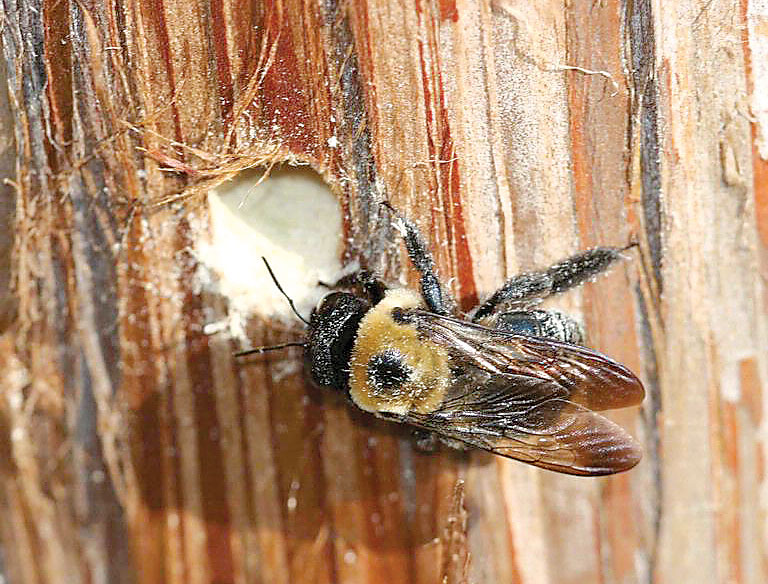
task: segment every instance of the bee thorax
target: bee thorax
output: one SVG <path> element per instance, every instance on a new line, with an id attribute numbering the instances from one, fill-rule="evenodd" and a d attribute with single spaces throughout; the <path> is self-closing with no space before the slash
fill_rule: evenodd
<path id="1" fill-rule="evenodd" d="M 429 412 L 440 403 L 451 380 L 449 359 L 445 350 L 434 343 L 421 338 L 415 326 L 395 317 L 423 304 L 417 293 L 407 290 L 389 290 L 384 299 L 367 313 L 361 322 L 350 360 L 349 390 L 351 399 L 363 410 L 380 413 L 404 414 L 411 411 Z"/>
<path id="2" fill-rule="evenodd" d="M 372 387 L 372 393 L 385 395 L 389 392 L 395 392 L 411 379 L 413 372 L 413 368 L 406 362 L 406 356 L 396 349 L 390 348 L 373 355 L 369 360 L 367 366 L 367 378 L 369 383 Z"/>

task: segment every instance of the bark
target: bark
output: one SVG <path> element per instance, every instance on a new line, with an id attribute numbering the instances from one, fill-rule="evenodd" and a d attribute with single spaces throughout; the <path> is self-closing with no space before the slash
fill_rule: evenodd
<path id="1" fill-rule="evenodd" d="M 8 176 L 0 208 L 0 443 L 2 575 L 10 582 L 676 582 L 765 582 L 768 578 L 764 420 L 767 375 L 768 171 L 765 7 L 758 1 L 498 1 L 413 3 L 280 0 L 265 2 L 141 0 L 83 1 L 3 0 L 2 40 L 9 91 L 0 113 L 0 167 Z M 385 197 L 428 232 L 440 272 L 465 310 L 517 271 L 542 266 L 592 245 L 640 244 L 612 273 L 555 303 L 585 319 L 591 345 L 632 368 L 646 383 L 643 410 L 617 412 L 614 418 L 642 439 L 646 454 L 638 468 L 619 476 L 591 480 L 558 475 L 482 453 L 417 453 L 407 431 L 370 418 L 331 394 L 308 386 L 299 373 L 275 382 L 274 358 L 243 368 L 227 335 L 205 335 L 205 324 L 228 316 L 227 298 L 200 286 L 195 241 L 210 227 L 204 191 L 247 168 L 280 162 L 309 163 L 337 193 L 345 212 L 346 260 L 360 260 L 391 279 L 406 265 L 386 223 L 379 220 L 379 201 Z M 274 336 L 268 324 L 255 320 L 251 325 L 254 345 Z"/>

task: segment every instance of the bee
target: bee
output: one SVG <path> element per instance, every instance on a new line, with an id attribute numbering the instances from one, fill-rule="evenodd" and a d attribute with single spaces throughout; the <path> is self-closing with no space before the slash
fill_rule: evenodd
<path id="1" fill-rule="evenodd" d="M 410 261 L 420 276 L 420 291 L 389 287 L 365 270 L 343 280 L 319 302 L 308 320 L 301 317 L 265 259 L 267 270 L 297 316 L 308 326 L 304 341 L 240 351 L 238 357 L 289 346 L 303 346 L 308 370 L 315 383 L 344 393 L 358 408 L 388 420 L 407 424 L 456 448 L 478 448 L 542 468 L 572 475 L 599 476 L 628 470 L 639 462 L 642 452 L 638 442 L 619 426 L 597 412 L 640 404 L 645 396 L 642 384 L 630 370 L 599 352 L 582 346 L 583 332 L 577 321 L 560 311 L 535 309 L 540 300 L 576 287 L 611 267 L 626 248 L 599 247 L 574 255 L 543 270 L 516 275 L 469 313 L 459 315 L 437 276 L 434 260 L 416 225 L 385 204 L 405 244 Z"/>

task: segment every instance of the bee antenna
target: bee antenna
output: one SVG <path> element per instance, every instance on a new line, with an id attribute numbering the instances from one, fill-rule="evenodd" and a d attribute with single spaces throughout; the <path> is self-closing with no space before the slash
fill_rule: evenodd
<path id="1" fill-rule="evenodd" d="M 297 317 L 308 326 L 310 325 L 310 322 L 305 319 L 298 311 L 295 306 L 293 301 L 287 294 L 283 289 L 276 277 L 268 262 L 266 258 L 262 256 L 262 259 L 273 281 L 278 289 L 287 300 L 292 310 Z"/>
<path id="2" fill-rule="evenodd" d="M 285 348 L 295 346 L 299 346 L 303 347 L 307 344 L 304 342 L 287 342 L 285 343 L 268 346 L 263 346 L 241 351 L 234 353 L 235 357 L 240 357 L 259 353 L 263 353 L 275 350 L 279 350 Z"/>

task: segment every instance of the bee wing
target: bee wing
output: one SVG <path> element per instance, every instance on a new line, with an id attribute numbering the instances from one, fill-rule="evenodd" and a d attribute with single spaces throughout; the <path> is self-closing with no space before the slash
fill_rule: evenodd
<path id="1" fill-rule="evenodd" d="M 558 472 L 581 475 L 604 475 L 626 470 L 637 464 L 641 456 L 640 446 L 624 429 L 594 411 L 639 404 L 645 395 L 641 383 L 628 369 L 599 353 L 586 348 L 551 340 L 518 335 L 419 310 L 412 310 L 403 316 L 425 336 L 448 350 L 455 373 L 453 384 L 439 407 L 428 413 L 408 412 L 406 421 L 447 438 Z"/>

